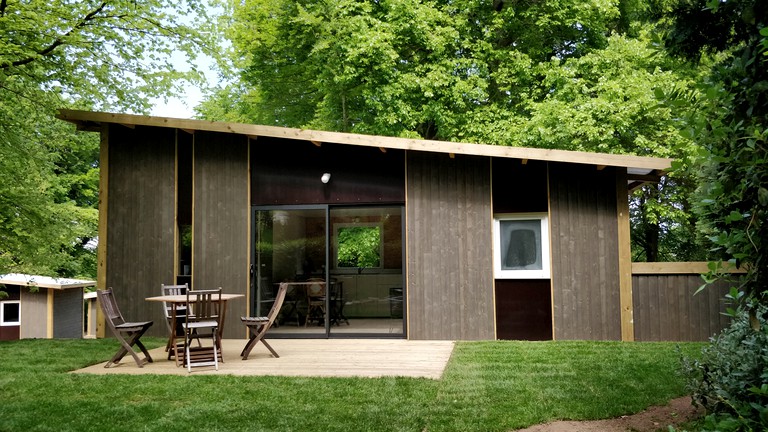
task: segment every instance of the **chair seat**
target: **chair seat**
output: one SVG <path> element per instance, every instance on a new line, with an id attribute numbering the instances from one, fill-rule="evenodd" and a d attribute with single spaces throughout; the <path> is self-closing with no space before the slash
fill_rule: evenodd
<path id="1" fill-rule="evenodd" d="M 149 321 L 145 322 L 126 322 L 121 324 L 115 325 L 115 328 L 123 330 L 136 329 L 141 329 L 153 325 L 153 321 Z"/>
<path id="2" fill-rule="evenodd" d="M 214 320 L 207 320 L 205 321 L 199 321 L 187 323 L 184 323 L 183 326 L 188 329 L 210 328 L 214 328 L 218 327 L 218 322 Z"/>
<path id="3" fill-rule="evenodd" d="M 98 302 L 105 318 L 105 322 L 113 334 L 120 343 L 120 348 L 110 360 L 103 366 L 107 368 L 120 362 L 126 354 L 130 354 L 136 362 L 137 366 L 141 368 L 144 364 L 153 362 L 149 352 L 140 340 L 141 336 L 153 325 L 153 321 L 135 322 L 126 322 L 121 313 L 115 300 L 112 288 L 104 290 L 97 290 L 97 294 Z M 145 358 L 141 359 L 133 348 L 135 345 L 144 354 Z"/>
<path id="4" fill-rule="evenodd" d="M 250 332 L 249 340 L 241 352 L 241 356 L 243 360 L 247 359 L 251 351 L 256 344 L 260 342 L 268 349 L 275 358 L 280 357 L 264 338 L 266 333 L 274 322 L 283 304 L 288 287 L 287 283 L 281 283 L 275 297 L 273 305 L 269 312 L 268 316 L 259 316 L 253 317 L 241 316 L 241 320 L 246 326 Z"/>

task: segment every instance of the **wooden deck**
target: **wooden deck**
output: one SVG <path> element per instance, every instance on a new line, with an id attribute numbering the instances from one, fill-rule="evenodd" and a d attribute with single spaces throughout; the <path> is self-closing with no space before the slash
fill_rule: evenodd
<path id="1" fill-rule="evenodd" d="M 245 376 L 303 376 L 326 377 L 381 377 L 388 376 L 421 377 L 435 379 L 440 379 L 455 344 L 451 341 L 413 341 L 401 339 L 275 339 L 268 341 L 281 357 L 273 358 L 265 347 L 260 344 L 255 347 L 247 360 L 243 361 L 239 356 L 246 340 L 223 340 L 224 361 L 217 372 L 213 367 L 193 368 L 191 374 L 183 367 L 176 367 L 174 361 L 168 361 L 163 347 L 149 351 L 154 361 L 140 369 L 129 355 L 118 365 L 104 369 L 104 362 L 78 370 L 73 373 L 108 374 L 168 374 L 181 375 L 225 374 Z"/>

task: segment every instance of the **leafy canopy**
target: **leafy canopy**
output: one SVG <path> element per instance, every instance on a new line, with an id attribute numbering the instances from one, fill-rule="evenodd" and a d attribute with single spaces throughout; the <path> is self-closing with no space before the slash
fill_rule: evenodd
<path id="1" fill-rule="evenodd" d="M 229 57 L 234 75 L 229 86 L 212 93 L 198 109 L 203 118 L 372 134 L 520 146 L 672 157 L 681 157 L 696 151 L 692 140 L 677 133 L 677 108 L 658 104 L 657 90 L 694 87 L 700 69 L 670 56 L 660 47 L 658 37 L 661 13 L 670 8 L 666 1 L 625 0 L 499 1 L 457 0 L 297 1 L 275 0 L 229 1 L 230 18 L 226 30 L 233 47 Z M 634 237 L 637 259 L 686 259 L 697 248 L 690 215 L 691 178 L 681 172 L 661 189 L 646 186 L 632 202 L 645 205 L 633 214 L 633 224 L 649 234 Z"/>
<path id="2" fill-rule="evenodd" d="M 214 55 L 215 34 L 202 0 L 175 1 L 165 0 L 134 1 L 130 0 L 66 0 L 53 2 L 37 0 L 0 0 L 0 155 L 0 272 L 21 271 L 67 276 L 94 276 L 93 251 L 89 244 L 96 234 L 98 191 L 98 137 L 76 135 L 70 126 L 53 118 L 57 109 L 64 107 L 147 112 L 150 97 L 165 96 L 181 87 L 183 78 L 196 83 L 199 74 L 193 69 L 183 73 L 174 68 L 171 56 L 181 54 L 192 60 L 199 52 Z"/>

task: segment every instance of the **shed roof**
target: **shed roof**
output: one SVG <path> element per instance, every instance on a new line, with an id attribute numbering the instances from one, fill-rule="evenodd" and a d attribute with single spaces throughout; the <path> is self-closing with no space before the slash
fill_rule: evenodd
<path id="1" fill-rule="evenodd" d="M 637 182 L 654 181 L 670 167 L 673 159 L 626 155 L 492 145 L 403 138 L 301 129 L 237 123 L 113 113 L 70 110 L 60 110 L 58 118 L 76 124 L 80 130 L 99 131 L 101 123 L 121 124 L 129 127 L 144 126 L 175 128 L 191 133 L 198 131 L 209 131 L 239 134 L 253 138 L 262 137 L 271 137 L 309 141 L 317 144 L 330 143 L 372 147 L 383 149 L 395 149 L 452 154 L 484 156 L 519 159 L 584 164 L 600 167 L 627 167 L 630 183 Z"/>
<path id="2" fill-rule="evenodd" d="M 61 290 L 94 286 L 96 285 L 96 281 L 64 278 L 57 278 L 45 276 L 23 274 L 17 273 L 0 275 L 0 284 L 5 284 L 21 286 L 34 286 L 42 288 L 56 289 Z"/>

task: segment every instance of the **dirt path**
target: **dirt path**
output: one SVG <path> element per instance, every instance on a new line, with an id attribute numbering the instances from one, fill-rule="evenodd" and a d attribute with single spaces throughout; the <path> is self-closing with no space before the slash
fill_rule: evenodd
<path id="1" fill-rule="evenodd" d="M 624 416 L 618 418 L 592 421 L 560 421 L 534 426 L 521 430 L 517 432 L 625 432 L 629 431 L 636 432 L 655 432 L 661 430 L 667 430 L 667 425 L 676 425 L 690 421 L 700 416 L 702 412 L 692 406 L 690 396 L 671 400 L 668 405 L 651 407 L 644 411 L 636 414 Z"/>

